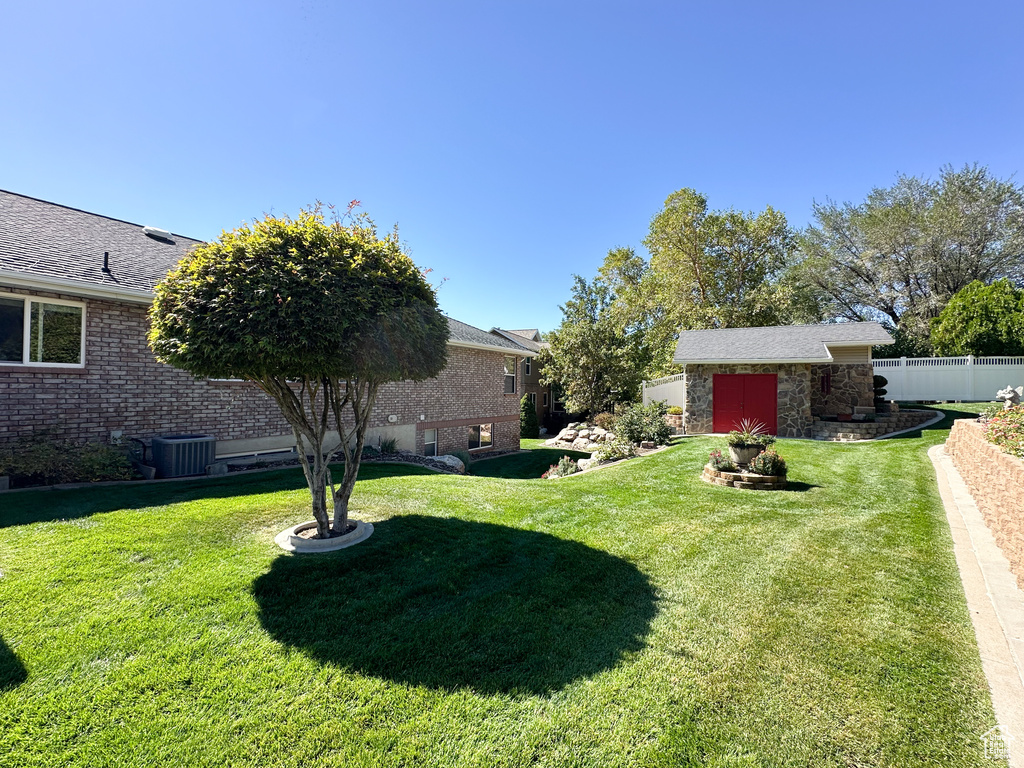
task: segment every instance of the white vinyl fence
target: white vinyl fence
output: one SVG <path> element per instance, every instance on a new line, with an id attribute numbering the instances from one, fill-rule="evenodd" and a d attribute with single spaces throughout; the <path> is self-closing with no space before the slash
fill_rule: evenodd
<path id="1" fill-rule="evenodd" d="M 938 358 L 901 358 L 873 360 L 874 374 L 884 376 L 887 380 L 885 399 L 890 400 L 941 400 L 986 401 L 997 399 L 996 392 L 1010 385 L 1014 387 L 1024 385 L 1024 357 L 980 357 L 966 356 Z"/>
<path id="2" fill-rule="evenodd" d="M 684 373 L 666 377 L 650 381 L 644 381 L 642 385 L 643 399 L 643 404 L 647 405 L 654 401 L 665 401 L 668 406 L 678 406 L 683 407 L 685 403 L 685 394 Z"/>

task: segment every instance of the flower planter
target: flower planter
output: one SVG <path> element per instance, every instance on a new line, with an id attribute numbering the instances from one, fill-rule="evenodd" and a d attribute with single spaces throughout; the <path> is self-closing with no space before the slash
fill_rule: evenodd
<path id="1" fill-rule="evenodd" d="M 709 463 L 704 468 L 700 478 L 708 483 L 745 490 L 785 490 L 787 483 L 786 475 L 770 476 L 760 475 L 748 472 L 730 472 L 714 470 Z"/>
<path id="2" fill-rule="evenodd" d="M 731 460 L 736 464 L 746 466 L 759 454 L 764 451 L 764 446 L 757 444 L 751 445 L 729 445 L 728 449 Z"/>

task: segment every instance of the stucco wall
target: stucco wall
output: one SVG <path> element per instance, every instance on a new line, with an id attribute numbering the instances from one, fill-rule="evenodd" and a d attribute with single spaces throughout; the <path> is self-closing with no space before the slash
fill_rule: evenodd
<path id="1" fill-rule="evenodd" d="M 88 299 L 86 303 L 86 351 L 84 368 L 45 368 L 13 365 L 0 367 L 0 444 L 49 427 L 69 439 L 107 441 L 114 430 L 139 439 L 170 433 L 199 432 L 216 435 L 221 454 L 232 440 L 239 451 L 264 449 L 290 443 L 290 429 L 273 401 L 250 383 L 202 380 L 156 361 L 146 344 L 147 310 L 144 306 Z M 448 346 L 448 365 L 438 378 L 424 382 L 399 382 L 386 385 L 380 391 L 370 431 L 398 437 L 408 448 L 422 451 L 424 427 L 438 427 L 438 452 L 467 449 L 469 423 L 494 423 L 494 450 L 517 449 L 521 379 L 517 377 L 517 394 L 504 395 L 504 353 Z M 76 297 L 49 293 L 13 290 L 14 294 L 39 295 L 83 301 Z"/>
<path id="2" fill-rule="evenodd" d="M 1024 461 L 1008 454 L 985 439 L 985 427 L 974 420 L 956 420 L 946 443 L 946 448 L 959 472 L 968 486 L 975 501 L 993 532 L 997 542 L 1009 561 L 1020 587 L 1024 590 Z"/>
<path id="3" fill-rule="evenodd" d="M 778 435 L 785 437 L 809 437 L 812 424 L 810 404 L 810 366 L 806 364 L 768 364 L 734 365 L 709 364 L 705 365 L 686 365 L 684 373 L 686 403 L 684 410 L 684 424 L 688 434 L 709 433 L 713 428 L 713 374 L 766 373 L 778 375 Z"/>

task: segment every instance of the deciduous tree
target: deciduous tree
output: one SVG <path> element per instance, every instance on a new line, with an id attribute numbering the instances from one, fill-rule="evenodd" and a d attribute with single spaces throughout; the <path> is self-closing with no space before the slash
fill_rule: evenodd
<path id="1" fill-rule="evenodd" d="M 974 356 L 1024 355 L 1024 290 L 1017 289 L 1005 278 L 988 285 L 975 280 L 956 293 L 932 324 L 931 339 L 936 354 L 945 356 L 976 355 Z"/>
<path id="2" fill-rule="evenodd" d="M 357 476 L 362 451 L 379 387 L 389 381 L 426 379 L 437 375 L 445 365 L 448 328 L 430 285 L 402 248 L 396 231 L 381 238 L 368 217 L 351 217 L 352 205 L 344 218 L 326 219 L 318 207 L 291 218 L 270 216 L 221 235 L 218 240 L 198 246 L 156 287 L 151 316 L 150 344 L 158 359 L 201 377 L 245 379 L 252 382 L 274 399 L 291 426 L 312 498 L 312 506 L 320 538 L 332 535 L 327 508 L 328 486 L 333 504 L 333 532 L 346 532 L 348 504 Z M 343 480 L 336 488 L 329 470 L 330 460 L 340 453 L 346 459 Z"/>

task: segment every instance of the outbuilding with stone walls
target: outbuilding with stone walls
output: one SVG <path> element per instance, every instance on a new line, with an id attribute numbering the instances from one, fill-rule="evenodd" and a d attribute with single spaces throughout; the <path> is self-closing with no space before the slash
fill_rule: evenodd
<path id="1" fill-rule="evenodd" d="M 745 420 L 760 422 L 780 437 L 812 438 L 816 419 L 874 413 L 873 369 L 871 362 L 871 346 L 893 343 L 892 337 L 876 322 L 681 331 L 673 362 L 683 366 L 684 430 L 689 434 L 729 432 Z"/>

